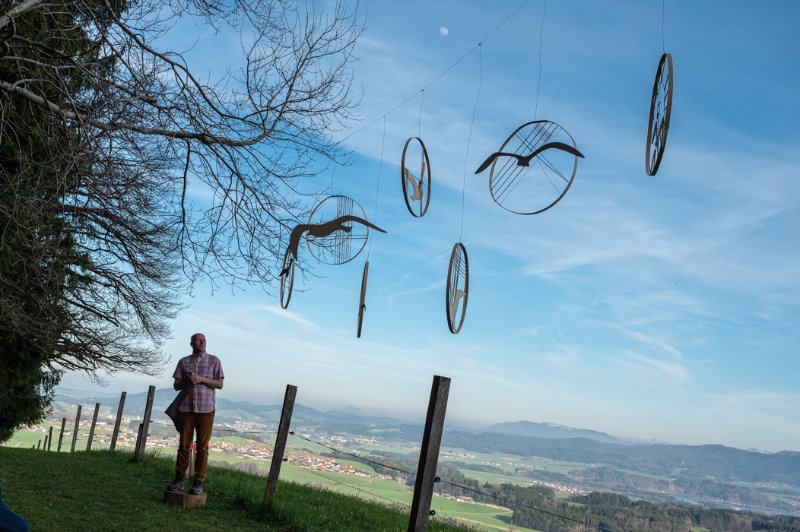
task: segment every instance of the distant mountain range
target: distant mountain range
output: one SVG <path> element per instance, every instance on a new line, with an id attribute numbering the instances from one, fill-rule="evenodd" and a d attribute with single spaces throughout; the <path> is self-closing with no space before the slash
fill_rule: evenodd
<path id="1" fill-rule="evenodd" d="M 579 429 L 551 423 L 541 423 L 526 421 L 517 421 L 515 422 L 505 422 L 499 423 L 486 427 L 483 431 L 488 433 L 503 434 L 541 438 L 567 439 L 568 438 L 585 438 L 605 443 L 624 444 L 628 444 L 629 442 L 603 432 L 587 429 Z"/>

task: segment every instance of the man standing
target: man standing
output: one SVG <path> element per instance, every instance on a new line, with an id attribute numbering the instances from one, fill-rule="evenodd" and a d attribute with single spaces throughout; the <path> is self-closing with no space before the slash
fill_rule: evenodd
<path id="1" fill-rule="evenodd" d="M 171 491 L 182 491 L 184 487 L 184 475 L 189 463 L 193 434 L 196 430 L 196 445 L 195 476 L 189 493 L 201 495 L 206 474 L 209 443 L 212 431 L 215 412 L 215 391 L 222 388 L 224 375 L 220 361 L 217 357 L 206 352 L 206 338 L 202 333 L 195 333 L 191 338 L 192 354 L 180 359 L 173 374 L 175 390 L 184 390 L 184 397 L 179 406 L 178 420 L 180 439 L 175 470 L 175 480 L 166 488 Z"/>

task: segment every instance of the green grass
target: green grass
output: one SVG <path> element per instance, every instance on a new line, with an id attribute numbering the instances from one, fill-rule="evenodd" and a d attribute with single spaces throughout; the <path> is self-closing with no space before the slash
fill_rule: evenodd
<path id="1" fill-rule="evenodd" d="M 532 478 L 512 475 L 506 475 L 468 469 L 459 469 L 459 471 L 467 477 L 478 481 L 482 484 L 486 483 L 493 484 L 513 484 L 517 485 L 528 486 L 536 484 Z"/>
<path id="2" fill-rule="evenodd" d="M 366 477 L 334 472 L 308 470 L 290 462 L 283 464 L 281 471 L 281 481 L 316 487 L 384 505 L 396 504 L 406 514 L 410 508 L 413 492 L 411 488 L 402 483 L 380 478 L 371 466 L 354 460 L 338 459 L 339 465 L 349 465 L 370 475 Z M 483 530 L 498 529 L 508 530 L 512 511 L 498 506 L 455 501 L 434 495 L 431 508 L 443 519 L 454 519 Z M 215 451 L 213 447 L 208 460 L 211 465 L 232 468 L 240 464 L 255 464 L 260 474 L 266 476 L 269 470 L 270 462 L 240 455 L 236 453 L 226 453 Z M 37 442 L 41 434 L 28 429 L 20 429 L 3 446 L 30 449 L 31 442 Z M 220 442 L 224 439 L 226 444 L 271 448 L 271 445 L 232 435 L 223 437 L 212 437 L 212 442 Z M 288 454 L 317 454 L 321 449 L 311 450 L 312 444 L 287 447 Z M 149 452 L 159 454 L 171 460 L 174 455 L 174 447 L 157 449 L 148 448 Z M 62 453 L 70 451 L 65 433 L 65 442 L 62 446 Z M 107 449 L 108 445 L 96 444 L 92 447 L 96 450 Z M 82 447 L 80 437 L 76 449 L 82 452 L 85 448 L 85 440 Z M 468 475 L 472 473 L 493 477 L 490 473 L 465 471 Z M 131 448 L 117 447 L 124 452 L 132 452 Z M 55 427 L 56 442 L 59 427 Z M 510 481 L 513 477 L 509 476 L 503 481 Z M 513 529 L 523 531 L 528 529 L 518 528 Z"/>
<path id="3" fill-rule="evenodd" d="M 267 479 L 223 468 L 210 467 L 206 484 L 208 503 L 205 509 L 191 510 L 164 505 L 163 489 L 171 479 L 174 468 L 173 458 L 149 454 L 141 464 L 132 462 L 130 453 L 100 451 L 68 453 L 45 452 L 22 448 L 0 447 L 0 480 L 6 504 L 28 520 L 33 530 L 47 530 L 56 527 L 60 530 L 254 530 L 306 531 L 329 530 L 357 531 L 366 530 L 404 530 L 408 524 L 408 509 L 376 505 L 364 500 L 284 481 L 279 482 L 272 511 L 268 513 L 259 512 Z M 469 529 L 439 520 L 432 520 L 430 530 L 455 531 Z"/>

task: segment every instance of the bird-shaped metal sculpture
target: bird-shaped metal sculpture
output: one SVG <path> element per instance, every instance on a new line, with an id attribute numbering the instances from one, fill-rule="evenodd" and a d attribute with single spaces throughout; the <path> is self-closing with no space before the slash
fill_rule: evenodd
<path id="1" fill-rule="evenodd" d="M 423 164 L 421 173 L 422 177 L 417 181 L 416 177 L 406 168 L 403 168 L 403 174 L 406 180 L 410 183 L 413 188 L 413 193 L 410 197 L 411 200 L 416 201 L 421 201 L 423 197 L 423 193 L 422 188 L 424 179 L 425 165 Z"/>
<path id="2" fill-rule="evenodd" d="M 539 147 L 530 154 L 526 156 L 522 156 L 517 154 L 505 152 L 496 152 L 490 155 L 478 168 L 474 174 L 479 174 L 487 168 L 499 157 L 511 157 L 517 159 L 517 166 L 525 167 L 529 166 L 532 160 L 543 152 L 549 149 L 559 149 L 569 153 L 575 156 L 583 158 L 583 154 L 574 147 L 562 142 L 548 142 Z"/>
<path id="3" fill-rule="evenodd" d="M 316 238 L 323 238 L 332 234 L 337 231 L 343 231 L 348 233 L 352 231 L 352 227 L 345 224 L 356 222 L 385 234 L 386 231 L 364 219 L 353 215 L 345 215 L 321 224 L 299 224 L 291 231 L 289 242 L 289 251 L 296 262 L 300 240 L 305 233 Z"/>
<path id="4" fill-rule="evenodd" d="M 458 289 L 452 295 L 449 302 L 449 306 L 450 316 L 453 321 L 455 321 L 460 301 L 465 295 L 464 290 Z"/>

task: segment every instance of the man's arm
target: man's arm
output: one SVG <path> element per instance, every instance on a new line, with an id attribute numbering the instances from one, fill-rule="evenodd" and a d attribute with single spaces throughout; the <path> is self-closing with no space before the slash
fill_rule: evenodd
<path id="1" fill-rule="evenodd" d="M 193 384 L 204 384 L 212 388 L 221 389 L 223 388 L 223 378 L 215 379 L 208 378 L 200 375 L 196 373 L 190 373 L 190 379 Z"/>
<path id="2" fill-rule="evenodd" d="M 174 390 L 178 391 L 184 389 L 190 382 L 189 378 L 183 377 L 179 377 L 181 378 L 175 378 L 174 381 L 173 386 Z"/>

